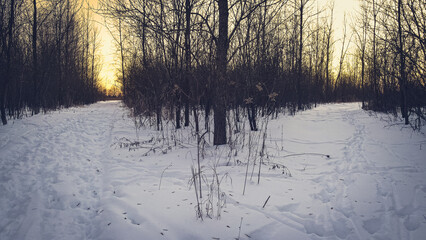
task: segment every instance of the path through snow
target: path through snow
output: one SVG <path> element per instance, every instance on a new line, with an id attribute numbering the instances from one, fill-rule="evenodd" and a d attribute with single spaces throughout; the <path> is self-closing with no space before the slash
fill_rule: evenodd
<path id="1" fill-rule="evenodd" d="M 226 196 L 226 206 L 222 209 L 220 220 L 206 218 L 203 223 L 195 218 L 195 193 L 188 183 L 191 177 L 190 165 L 194 164 L 196 153 L 195 141 L 190 129 L 176 131 L 170 126 L 165 126 L 165 132 L 158 132 L 144 126 L 136 132 L 134 122 L 120 102 L 102 102 L 90 106 L 73 108 L 13 121 L 8 125 L 0 127 L 0 239 L 235 239 L 239 234 L 242 239 L 422 239 L 426 234 L 426 137 L 405 127 L 392 126 L 380 119 L 383 115 L 375 116 L 361 110 L 357 103 L 322 105 L 314 109 L 270 121 L 266 146 L 267 158 L 263 167 L 259 186 L 255 175 L 248 183 L 245 195 L 242 195 L 248 152 L 248 137 L 241 137 L 236 148 L 206 146 L 203 164 L 206 181 L 212 178 L 212 167 L 217 163 L 218 176 L 225 176 L 220 188 Z M 272 166 L 287 166 L 287 172 Z M 272 196 L 266 206 L 262 208 L 268 196 Z M 253 133 L 252 138 L 260 137 L 259 133 Z"/>

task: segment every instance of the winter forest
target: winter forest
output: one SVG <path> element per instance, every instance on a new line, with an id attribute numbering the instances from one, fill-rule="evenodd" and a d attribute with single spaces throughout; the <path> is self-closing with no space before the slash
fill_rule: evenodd
<path id="1" fill-rule="evenodd" d="M 426 164 L 425 160 L 426 88 L 426 2 L 422 0 L 0 0 L 0 105 L 2 125 L 0 129 L 0 193 L 0 239 L 287 239 L 368 239 L 419 239 L 426 234 Z M 357 7 L 343 13 L 338 6 L 350 3 Z M 111 48 L 112 58 L 105 59 L 104 46 Z M 336 14 L 344 16 L 336 21 Z"/>
<path id="2" fill-rule="evenodd" d="M 38 1 L 8 0 L 1 2 L 1 92 L 1 109 L 3 125 L 7 123 L 7 117 L 19 117 L 29 108 L 33 114 L 58 107 L 95 102 L 102 94 L 99 76 L 99 32 L 90 21 L 90 16 L 95 11 L 106 18 L 116 42 L 119 80 L 124 101 L 135 115 L 153 115 L 157 120 L 157 129 L 161 128 L 163 110 L 167 109 L 169 117 L 175 116 L 176 128 L 189 125 L 189 115 L 203 111 L 206 119 L 214 112 L 215 145 L 226 144 L 226 111 L 245 112 L 252 130 L 257 130 L 257 116 L 275 114 L 285 107 L 293 112 L 309 108 L 319 103 L 361 101 L 363 108 L 401 115 L 408 124 L 419 125 L 423 119 L 426 102 L 425 79 L 426 44 L 425 39 L 425 2 L 418 0 L 397 1 L 375 0 L 358 1 L 361 7 L 343 20 L 343 36 L 335 36 L 333 25 L 334 3 L 330 1 L 321 7 L 313 0 L 196 1 L 192 0 L 148 1 L 140 0 L 118 1 L 101 1 L 96 9 L 90 7 L 89 1 Z M 340 42 L 338 50 L 335 42 Z"/>

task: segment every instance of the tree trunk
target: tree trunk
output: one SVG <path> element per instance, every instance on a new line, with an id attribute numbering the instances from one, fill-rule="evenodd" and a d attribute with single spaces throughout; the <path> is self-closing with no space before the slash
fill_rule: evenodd
<path id="1" fill-rule="evenodd" d="M 304 0 L 301 0 L 300 5 L 300 23 L 299 34 L 299 48 L 298 67 L 298 75 L 297 80 L 298 78 L 297 84 L 298 104 L 298 108 L 299 110 L 302 109 L 302 101 L 301 84 L 302 78 L 303 80 L 302 73 L 302 63 L 303 43 L 303 22 Z"/>
<path id="2" fill-rule="evenodd" d="M 159 106 L 157 106 L 156 109 L 156 119 L 157 131 L 163 130 L 162 129 L 162 109 L 161 105 Z"/>
<path id="3" fill-rule="evenodd" d="M 227 72 L 227 53 L 229 44 L 228 41 L 228 14 L 229 16 L 228 7 L 228 0 L 218 0 L 219 12 L 219 36 L 217 40 L 217 54 L 216 58 L 217 70 L 217 78 L 215 82 L 215 92 L 216 94 L 214 106 L 214 145 L 221 145 L 226 144 L 226 114 L 225 95 L 223 91 L 223 87 L 226 83 Z"/>
<path id="4" fill-rule="evenodd" d="M 209 118 L 211 107 L 210 100 L 207 100 L 206 104 L 205 105 L 205 130 L 208 131 L 210 130 L 209 121 L 210 118 Z"/>
<path id="5" fill-rule="evenodd" d="M 405 124 L 407 125 L 409 124 L 408 113 L 406 98 L 407 83 L 407 79 L 405 67 L 405 60 L 404 49 L 402 33 L 401 13 L 402 9 L 401 10 L 402 4 L 402 0 L 398 0 L 398 35 L 399 45 L 400 67 L 400 76 L 399 80 L 400 90 L 400 98 L 401 112 L 402 116 L 405 120 Z"/>
<path id="6" fill-rule="evenodd" d="M 191 5 L 190 0 L 186 0 L 185 5 L 185 18 L 186 22 L 185 27 L 185 85 L 184 85 L 186 93 L 185 100 L 185 113 L 184 111 L 185 119 L 185 126 L 189 126 L 189 122 L 190 108 L 189 103 L 190 99 L 189 98 L 190 94 L 189 81 L 191 65 L 190 42 L 190 33 L 191 21 L 190 23 L 191 17 L 191 10 L 192 6 Z"/>
<path id="7" fill-rule="evenodd" d="M 257 111 L 255 105 L 252 103 L 248 106 L 247 111 L 247 112 L 249 120 L 250 127 L 251 131 L 257 131 L 256 115 Z"/>
<path id="8" fill-rule="evenodd" d="M 366 52 L 367 36 L 368 14 L 367 9 L 367 8 L 365 8 L 362 13 L 362 38 L 360 42 L 361 42 L 361 77 L 362 97 L 362 107 L 364 110 L 365 106 L 365 61 L 366 57 L 365 56 Z"/>
<path id="9" fill-rule="evenodd" d="M 7 84 L 4 84 L 0 87 L 2 87 L 0 95 L 0 106 L 1 116 L 2 124 L 5 125 L 7 124 L 7 120 L 6 115 L 5 108 L 6 92 Z"/>
<path id="10" fill-rule="evenodd" d="M 11 50 L 13 38 L 13 29 L 15 18 L 15 0 L 11 0 L 10 7 L 10 16 L 8 26 L 8 40 L 6 52 L 6 72 L 5 77 L 0 94 L 0 106 L 1 118 L 3 125 L 7 125 L 6 110 L 5 112 L 6 97 L 8 84 L 10 80 L 11 66 Z"/>
<path id="11" fill-rule="evenodd" d="M 327 27 L 326 44 L 326 55 L 325 72 L 326 76 L 325 97 L 327 103 L 331 100 L 330 97 L 331 93 L 330 92 L 330 70 L 331 58 L 331 50 L 333 46 L 332 39 L 333 23 L 334 5 L 332 5 L 330 19 L 330 23 Z"/>
<path id="12" fill-rule="evenodd" d="M 175 39 L 172 45 L 172 48 L 171 55 L 173 59 L 173 70 L 171 71 L 172 77 L 177 85 L 179 85 L 182 83 L 182 79 L 184 74 L 182 73 L 183 69 L 182 65 L 179 65 L 179 46 L 181 31 L 181 18 L 179 14 L 179 11 L 176 11 L 177 27 Z M 182 98 L 187 99 L 186 94 L 188 94 L 187 88 L 188 90 L 188 88 L 185 82 L 183 84 L 182 90 L 183 88 L 183 94 L 180 90 L 176 92 L 176 106 L 177 104 L 176 113 L 176 129 L 180 129 L 181 127 L 181 106 Z M 188 125 L 187 125 L 186 112 L 185 113 L 185 126 L 189 125 L 189 122 Z"/>
<path id="13" fill-rule="evenodd" d="M 96 30 L 94 30 L 93 33 L 92 49 L 92 53 L 91 73 L 91 87 L 90 91 L 91 93 L 91 97 L 90 101 L 91 103 L 95 102 L 95 97 L 96 99 L 95 92 L 95 63 L 96 45 Z"/>
<path id="14" fill-rule="evenodd" d="M 198 130 L 200 129 L 199 126 L 199 120 L 197 106 L 194 106 L 193 108 L 194 118 L 196 131 L 197 135 L 200 131 Z"/>
<path id="15" fill-rule="evenodd" d="M 373 1 L 373 47 L 373 82 L 374 100 L 375 100 L 374 107 L 377 108 L 379 104 L 379 96 L 377 80 L 377 62 L 376 43 L 376 27 L 377 21 L 376 4 L 374 0 Z"/>
<path id="16" fill-rule="evenodd" d="M 123 93 L 123 97 L 125 100 L 126 96 L 126 80 L 125 76 L 124 61 L 124 54 L 123 43 L 122 34 L 121 21 L 121 17 L 119 20 L 119 43 L 120 47 L 121 63 L 122 79 L 123 87 L 122 85 Z"/>
<path id="17" fill-rule="evenodd" d="M 32 38 L 33 68 L 33 110 L 36 115 L 39 111 L 38 92 L 38 80 L 37 78 L 38 66 L 37 60 L 38 62 L 37 49 L 37 1 L 33 0 L 33 33 Z"/>
<path id="18" fill-rule="evenodd" d="M 181 127 L 181 106 L 179 102 L 181 101 L 179 99 L 176 107 L 175 119 L 176 123 L 176 129 L 180 129 Z"/>
<path id="19" fill-rule="evenodd" d="M 365 88 L 364 83 L 365 79 L 365 49 L 363 49 L 361 55 L 362 53 L 361 60 L 361 76 L 362 92 L 362 107 L 364 110 L 365 106 Z"/>
<path id="20" fill-rule="evenodd" d="M 142 24 L 142 55 L 143 68 L 146 68 L 147 64 L 147 60 L 146 37 L 146 24 L 147 26 L 146 19 L 146 4 L 145 0 L 143 0 L 143 14 L 142 19 L 143 17 Z"/>

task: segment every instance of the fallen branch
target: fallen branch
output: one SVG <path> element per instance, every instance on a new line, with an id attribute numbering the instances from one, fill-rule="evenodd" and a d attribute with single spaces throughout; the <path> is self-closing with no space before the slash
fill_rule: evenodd
<path id="1" fill-rule="evenodd" d="M 330 158 L 330 155 L 326 154 L 316 153 L 299 153 L 295 154 L 291 154 L 283 156 L 277 156 L 275 157 L 284 158 L 298 156 L 309 155 L 320 156 L 328 158 Z"/>
<path id="2" fill-rule="evenodd" d="M 269 160 L 269 164 L 273 165 L 272 166 L 272 169 L 281 169 L 281 168 L 283 169 L 282 174 L 284 174 L 290 177 L 292 177 L 290 170 L 284 165 L 283 164 L 271 162 Z"/>

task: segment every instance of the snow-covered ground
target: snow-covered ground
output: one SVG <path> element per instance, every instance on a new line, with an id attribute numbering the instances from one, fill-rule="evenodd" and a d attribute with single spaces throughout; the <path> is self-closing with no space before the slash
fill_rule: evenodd
<path id="1" fill-rule="evenodd" d="M 242 131 L 233 136 L 235 145 L 216 147 L 206 144 L 203 148 L 203 202 L 204 222 L 196 218 L 196 196 L 191 180 L 191 166 L 196 166 L 197 150 L 192 128 L 175 131 L 168 125 L 161 133 L 144 126 L 135 131 L 135 122 L 120 102 L 101 102 L 90 106 L 73 108 L 13 121 L 0 128 L 0 240 L 15 239 L 186 239 L 260 239 L 426 239 L 426 135 L 384 120 L 388 116 L 371 114 L 361 110 L 358 103 L 321 105 L 317 108 L 299 113 L 295 116 L 282 116 L 268 123 L 260 182 L 257 177 L 263 132 Z M 222 182 L 213 185 L 212 192 L 219 195 L 224 208 L 218 209 L 216 196 L 208 196 L 207 183 L 213 182 L 215 175 Z M 208 217 L 205 210 L 210 198 L 213 209 Z M 247 185 L 243 196 L 244 181 L 248 169 Z M 259 126 L 266 123 L 261 119 Z"/>

